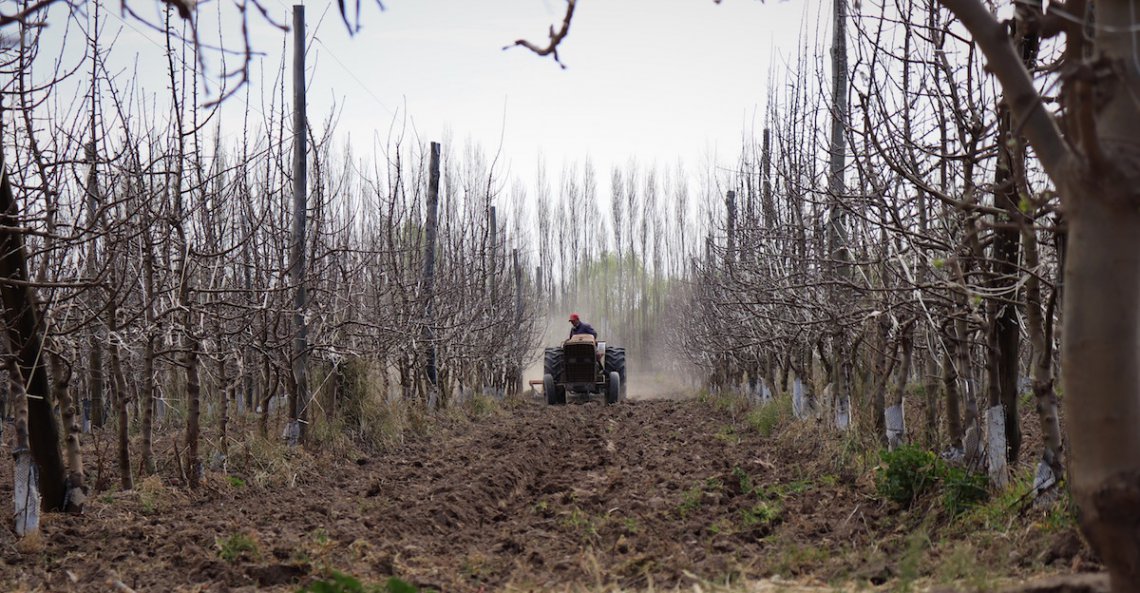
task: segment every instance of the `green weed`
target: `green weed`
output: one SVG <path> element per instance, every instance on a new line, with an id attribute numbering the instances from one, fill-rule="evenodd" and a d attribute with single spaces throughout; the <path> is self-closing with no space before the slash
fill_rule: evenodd
<path id="1" fill-rule="evenodd" d="M 700 508 L 704 492 L 700 486 L 694 486 L 686 491 L 680 504 L 677 509 L 678 513 L 681 518 L 685 518 L 696 509 Z"/>
<path id="2" fill-rule="evenodd" d="M 770 528 L 780 521 L 782 513 L 782 508 L 780 504 L 761 501 L 749 508 L 741 510 L 741 523 L 746 528 Z"/>
<path id="3" fill-rule="evenodd" d="M 576 507 L 562 518 L 561 523 L 563 527 L 569 531 L 575 532 L 585 538 L 590 538 L 597 535 L 597 526 L 594 520 L 587 513 Z"/>
<path id="4" fill-rule="evenodd" d="M 1032 469 L 1014 476 L 1010 485 L 1002 491 L 998 492 L 983 504 L 978 504 L 960 515 L 960 527 L 967 530 L 1004 530 L 1017 518 L 1017 514 L 1026 494 L 1032 489 L 1033 477 Z"/>
<path id="5" fill-rule="evenodd" d="M 224 539 L 216 539 L 215 546 L 218 551 L 218 556 L 223 560 L 230 563 L 234 563 L 243 559 L 257 559 L 259 556 L 259 549 L 256 541 L 253 537 L 240 533 L 236 533 Z"/>
<path id="6" fill-rule="evenodd" d="M 623 520 L 622 524 L 625 532 L 629 534 L 637 534 L 640 530 L 640 525 L 637 519 L 633 517 L 628 517 Z"/>
<path id="7" fill-rule="evenodd" d="M 940 459 L 933 453 L 913 445 L 904 445 L 893 451 L 885 451 L 880 454 L 882 463 L 875 471 L 876 488 L 879 495 L 902 505 L 909 505 L 937 482 L 941 471 Z"/>
<path id="8" fill-rule="evenodd" d="M 753 492 L 754 487 L 751 475 L 750 475 L 738 466 L 734 466 L 732 473 L 733 477 L 738 480 L 739 488 L 742 494 L 748 494 Z"/>
<path id="9" fill-rule="evenodd" d="M 749 427 L 763 437 L 771 437 L 778 427 L 791 417 L 792 407 L 791 397 L 778 397 L 766 403 L 752 408 L 745 417 L 745 421 Z"/>
<path id="10" fill-rule="evenodd" d="M 725 425 L 720 428 L 714 436 L 717 440 L 733 445 L 741 443 L 741 437 L 736 432 L 734 428 L 730 425 Z"/>
<path id="11" fill-rule="evenodd" d="M 985 502 L 989 498 L 988 479 L 984 474 L 977 474 L 958 467 L 946 467 L 942 476 L 943 504 L 950 516 L 957 516 L 971 508 Z"/>
<path id="12" fill-rule="evenodd" d="M 374 584 L 370 585 L 365 584 L 355 577 L 336 571 L 331 571 L 331 575 L 326 579 L 314 581 L 299 591 L 299 593 L 420 593 L 420 588 L 394 577 L 389 578 L 383 585 Z"/>

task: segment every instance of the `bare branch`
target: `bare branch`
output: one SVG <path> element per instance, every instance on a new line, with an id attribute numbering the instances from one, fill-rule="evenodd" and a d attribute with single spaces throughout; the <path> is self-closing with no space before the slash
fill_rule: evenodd
<path id="1" fill-rule="evenodd" d="M 544 56 L 551 55 L 556 62 L 562 69 L 566 68 L 558 56 L 557 49 L 568 33 L 577 0 L 567 0 L 567 10 L 562 23 L 561 29 L 557 33 L 551 25 L 549 33 L 550 43 L 545 47 L 539 47 L 531 42 L 524 39 L 516 40 L 513 45 L 503 47 L 504 51 L 515 46 L 523 46 L 540 56 Z"/>
<path id="2" fill-rule="evenodd" d="M 1074 155 L 1062 136 L 1055 117 L 1043 108 L 1042 99 L 1010 41 L 1006 27 L 1001 23 L 977 0 L 939 0 L 945 7 L 954 13 L 973 36 L 987 59 L 989 68 L 1000 81 L 1011 110 L 1017 121 L 1015 128 L 1021 130 L 1034 149 L 1044 169 L 1055 181 L 1059 179 L 1063 170 L 1071 164 Z"/>
<path id="3" fill-rule="evenodd" d="M 46 9 L 60 0 L 41 0 L 32 4 L 12 15 L 8 15 L 0 13 L 0 27 L 18 23 L 29 25 L 27 21 L 28 17 L 40 10 Z"/>

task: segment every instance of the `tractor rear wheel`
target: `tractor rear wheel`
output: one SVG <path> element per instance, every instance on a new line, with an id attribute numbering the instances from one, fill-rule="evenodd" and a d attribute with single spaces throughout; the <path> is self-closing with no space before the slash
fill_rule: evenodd
<path id="1" fill-rule="evenodd" d="M 562 377 L 564 366 L 564 351 L 560 348 L 546 348 L 544 352 L 544 390 L 548 405 L 564 405 L 566 401 L 566 394 L 565 387 L 557 385 L 557 381 Z"/>
<path id="2" fill-rule="evenodd" d="M 627 391 L 626 358 L 625 348 L 621 347 L 607 347 L 605 354 L 605 367 L 607 372 L 617 372 L 621 381 L 620 390 L 621 399 L 624 399 Z"/>
<path id="3" fill-rule="evenodd" d="M 608 380 L 606 388 L 605 401 L 607 405 L 617 404 L 621 398 L 621 392 L 622 382 L 619 373 L 615 371 L 611 371 L 608 375 Z"/>
<path id="4" fill-rule="evenodd" d="M 545 348 L 544 355 L 544 374 L 549 374 L 557 381 L 562 377 L 564 365 L 564 354 L 562 348 Z"/>

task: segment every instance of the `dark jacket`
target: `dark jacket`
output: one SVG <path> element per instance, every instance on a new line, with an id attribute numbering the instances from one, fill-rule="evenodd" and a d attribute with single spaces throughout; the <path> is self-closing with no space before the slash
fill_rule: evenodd
<path id="1" fill-rule="evenodd" d="M 583 321 L 579 321 L 579 323 L 576 327 L 572 326 L 570 332 L 570 337 L 575 336 L 573 335 L 588 334 L 597 338 L 597 333 L 591 325 Z"/>

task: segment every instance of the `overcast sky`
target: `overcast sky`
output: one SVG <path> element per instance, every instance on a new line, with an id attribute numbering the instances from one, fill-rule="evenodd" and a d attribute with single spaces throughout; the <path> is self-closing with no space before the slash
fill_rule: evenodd
<path id="1" fill-rule="evenodd" d="M 502 47 L 521 37 L 545 45 L 548 27 L 561 21 L 566 6 L 561 0 L 385 0 L 382 12 L 369 0 L 362 0 L 362 30 L 350 37 L 332 1 L 306 2 L 310 50 L 309 120 L 324 120 L 334 104 L 343 109 L 338 129 L 365 153 L 375 134 L 385 138 L 394 119 L 408 117 L 421 141 L 438 140 L 450 128 L 455 144 L 471 140 L 493 153 L 500 143 L 511 174 L 530 180 L 535 168 L 535 154 L 543 152 L 554 184 L 563 162 L 580 161 L 589 155 L 598 171 L 601 194 L 607 193 L 610 168 L 631 158 L 672 169 L 680 159 L 694 171 L 715 155 L 722 165 L 733 165 L 745 129 L 762 127 L 768 77 L 773 65 L 794 56 L 802 29 L 814 36 L 816 14 L 830 5 L 812 1 L 686 0 L 580 0 L 570 32 L 559 51 L 566 69 L 521 47 L 503 51 Z M 109 61 L 124 70 L 137 62 L 143 85 L 161 97 L 165 84 L 162 34 L 119 15 L 118 2 L 109 3 L 106 39 L 118 34 Z M 260 105 L 263 84 L 270 84 L 281 60 L 285 33 L 263 24 L 256 15 L 250 43 L 260 53 L 251 84 L 251 104 Z M 291 22 L 289 0 L 261 0 L 280 22 Z M 218 19 L 214 2 L 200 6 L 202 25 Z M 136 1 L 131 4 L 146 15 L 154 15 L 158 4 Z M 243 108 L 241 97 L 226 106 L 228 122 Z M 234 22 L 226 16 L 227 45 L 235 47 Z M 61 37 L 65 30 L 55 18 L 47 37 Z M 212 60 L 209 76 L 218 77 L 219 64 Z"/>

